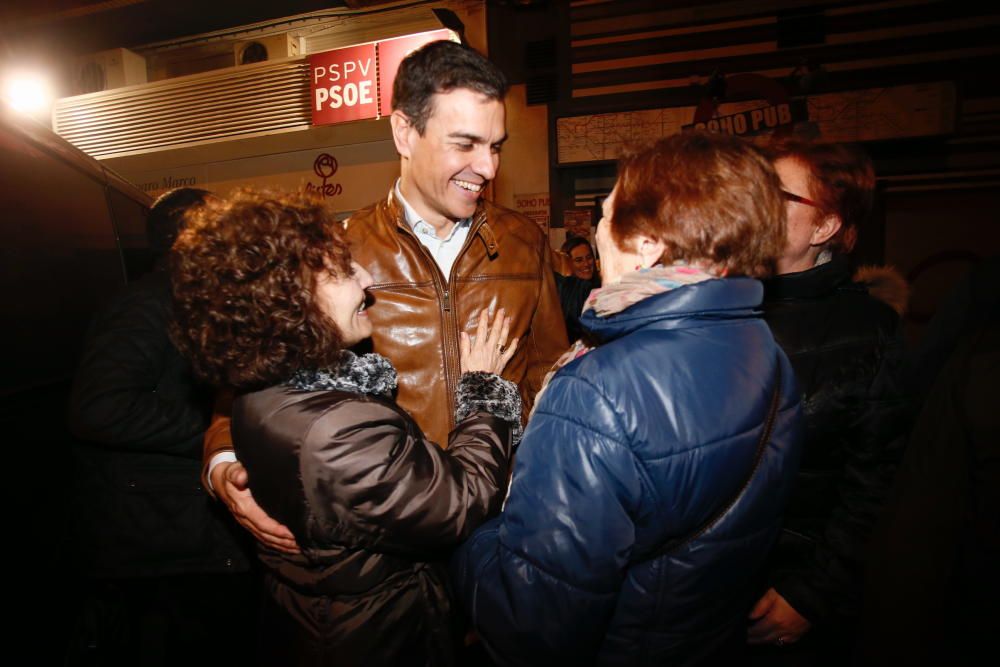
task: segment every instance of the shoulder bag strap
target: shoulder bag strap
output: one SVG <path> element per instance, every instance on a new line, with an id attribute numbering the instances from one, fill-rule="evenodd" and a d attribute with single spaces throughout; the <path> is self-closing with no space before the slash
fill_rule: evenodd
<path id="1" fill-rule="evenodd" d="M 641 560 L 651 560 L 660 557 L 680 548 L 700 536 L 726 514 L 743 494 L 752 479 L 758 468 L 771 435 L 779 406 L 782 375 L 782 365 L 780 356 L 776 359 L 775 386 L 771 398 L 768 414 L 758 442 L 754 459 L 749 473 L 735 494 L 704 522 L 697 529 L 686 535 L 669 540 Z"/>

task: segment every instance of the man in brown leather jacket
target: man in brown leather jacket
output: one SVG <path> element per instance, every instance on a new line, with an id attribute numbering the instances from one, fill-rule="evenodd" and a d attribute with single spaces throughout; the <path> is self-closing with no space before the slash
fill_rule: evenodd
<path id="1" fill-rule="evenodd" d="M 502 375 L 520 385 L 526 416 L 545 374 L 567 346 L 564 324 L 552 277 L 547 240 L 538 226 L 523 216 L 481 200 L 482 193 L 498 171 L 500 146 L 506 140 L 504 98 L 507 83 L 499 69 L 474 50 L 452 42 L 433 42 L 405 58 L 394 82 L 391 123 L 393 138 L 401 159 L 401 176 L 384 199 L 356 213 L 346 223 L 355 260 L 372 274 L 370 317 L 374 326 L 373 349 L 391 360 L 398 370 L 398 403 L 410 413 L 428 437 L 444 446 L 454 419 L 454 389 L 459 377 L 459 333 L 474 331 L 480 310 L 504 308 L 511 319 L 511 337 L 518 337 L 518 349 Z M 205 438 L 205 458 L 209 485 L 253 535 L 279 549 L 296 550 L 291 532 L 262 513 L 247 489 L 245 470 L 233 457 L 228 417 L 217 415 Z"/>

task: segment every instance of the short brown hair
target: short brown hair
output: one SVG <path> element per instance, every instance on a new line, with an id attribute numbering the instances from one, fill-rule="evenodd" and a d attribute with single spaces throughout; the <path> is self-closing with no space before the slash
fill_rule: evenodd
<path id="1" fill-rule="evenodd" d="M 471 47 L 448 40 L 441 40 L 428 43 L 410 54 L 402 61 L 393 84 L 392 109 L 402 111 L 422 137 L 433 109 L 434 96 L 458 89 L 469 89 L 481 94 L 492 100 L 503 101 L 508 85 L 505 77 L 497 66 Z"/>
<path id="2" fill-rule="evenodd" d="M 795 160 L 809 171 L 810 190 L 822 213 L 836 215 L 841 220 L 841 228 L 825 245 L 835 252 L 848 253 L 853 249 L 859 227 L 866 222 L 872 211 L 876 181 L 874 168 L 870 159 L 859 147 L 847 144 L 810 142 L 794 139 L 787 139 L 778 141 L 768 148 L 773 160 L 785 158 Z"/>
<path id="3" fill-rule="evenodd" d="M 343 344 L 339 330 L 315 302 L 316 273 L 325 270 L 339 276 L 352 274 L 350 255 L 343 229 L 319 199 L 303 193 L 285 193 L 244 189 L 225 199 L 211 199 L 194 211 L 171 251 L 171 277 L 174 308 L 173 339 L 190 361 L 197 374 L 213 384 L 243 389 L 273 385 L 286 380 L 298 369 L 327 367 L 336 361 Z"/>
<path id="4" fill-rule="evenodd" d="M 670 136 L 645 147 L 627 152 L 621 159 L 610 230 L 613 240 L 622 249 L 636 236 L 642 234 L 661 241 L 666 245 L 664 260 L 704 261 L 729 274 L 761 277 L 771 273 L 785 243 L 785 207 L 779 179 L 767 157 L 751 144 L 732 136 L 701 131 L 690 131 Z"/>

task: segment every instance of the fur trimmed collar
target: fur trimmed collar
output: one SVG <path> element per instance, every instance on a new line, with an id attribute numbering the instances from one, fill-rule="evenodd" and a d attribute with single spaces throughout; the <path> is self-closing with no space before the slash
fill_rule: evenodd
<path id="1" fill-rule="evenodd" d="M 901 316 L 905 315 L 909 301 L 910 291 L 907 281 L 893 266 L 863 266 L 858 268 L 853 277 L 854 281 L 866 285 L 871 295 L 889 305 Z"/>
<path id="2" fill-rule="evenodd" d="M 353 393 L 370 394 L 390 398 L 397 385 L 397 374 L 395 369 L 387 358 L 374 353 L 369 353 L 359 356 L 347 350 L 341 352 L 340 362 L 336 368 L 317 370 L 299 370 L 284 384 L 303 391 L 335 390 Z"/>

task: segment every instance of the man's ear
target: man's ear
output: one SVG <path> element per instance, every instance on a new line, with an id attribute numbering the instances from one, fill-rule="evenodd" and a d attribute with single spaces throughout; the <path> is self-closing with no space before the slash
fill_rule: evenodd
<path id="1" fill-rule="evenodd" d="M 809 245 L 816 246 L 821 246 L 825 244 L 841 229 L 842 223 L 841 219 L 836 214 L 828 214 L 822 218 L 818 225 L 814 228 Z"/>
<path id="2" fill-rule="evenodd" d="M 394 142 L 396 149 L 400 156 L 410 158 L 410 143 L 411 135 L 414 129 L 407 116 L 401 111 L 397 109 L 393 111 L 390 117 L 390 123 Z"/>

